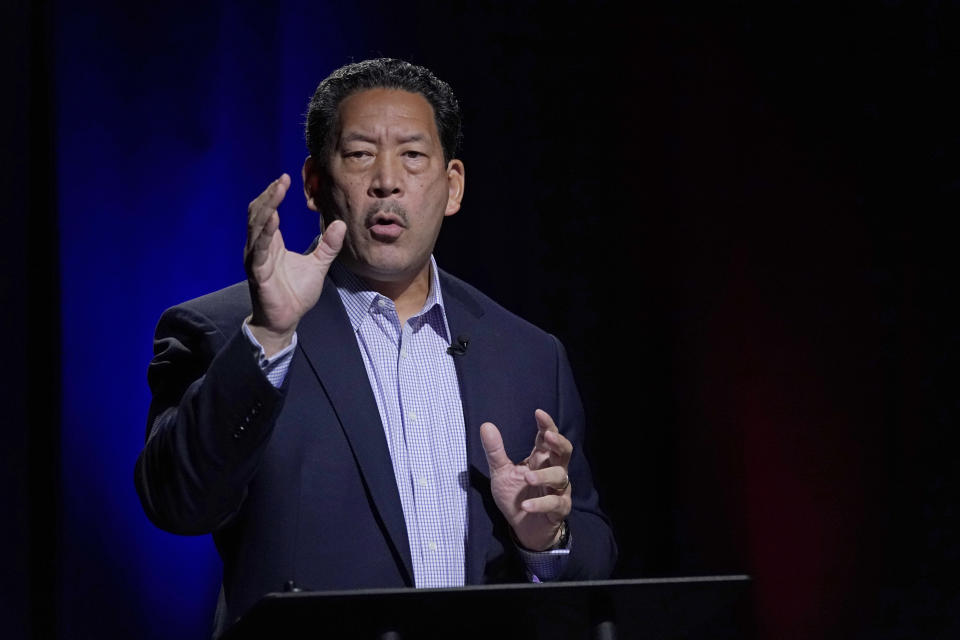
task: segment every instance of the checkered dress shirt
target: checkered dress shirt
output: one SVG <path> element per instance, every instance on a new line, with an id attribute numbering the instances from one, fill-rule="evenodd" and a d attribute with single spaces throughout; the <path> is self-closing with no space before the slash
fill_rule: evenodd
<path id="1" fill-rule="evenodd" d="M 370 289 L 363 280 L 335 261 L 329 273 L 340 295 L 356 337 L 383 426 L 404 515 L 416 587 L 451 587 L 464 585 L 468 470 L 461 398 L 453 358 L 445 351 L 451 342 L 435 260 L 431 257 L 430 290 L 423 308 L 402 327 L 393 301 Z M 568 548 L 537 553 L 519 549 L 531 581 L 551 580 L 561 572 L 569 552 Z M 283 383 L 296 343 L 296 335 L 291 345 L 268 360 L 260 347 L 260 364 L 271 383 L 278 388 Z M 259 346 L 246 324 L 243 331 L 255 346 Z"/>

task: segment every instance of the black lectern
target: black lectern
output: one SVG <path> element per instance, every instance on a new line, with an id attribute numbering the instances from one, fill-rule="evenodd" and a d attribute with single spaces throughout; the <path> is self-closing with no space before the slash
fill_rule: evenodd
<path id="1" fill-rule="evenodd" d="M 374 589 L 354 591 L 276 593 L 265 596 L 224 635 L 224 640 L 322 638 L 351 638 L 377 640 L 466 639 L 582 640 L 714 640 L 753 638 L 749 576 L 725 576 L 477 586 L 449 589 Z"/>

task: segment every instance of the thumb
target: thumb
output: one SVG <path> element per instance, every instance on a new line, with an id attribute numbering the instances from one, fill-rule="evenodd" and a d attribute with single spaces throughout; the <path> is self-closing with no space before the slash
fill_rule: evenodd
<path id="1" fill-rule="evenodd" d="M 486 455 L 491 475 L 505 466 L 513 466 L 504 449 L 501 434 L 494 424 L 487 422 L 481 425 L 480 430 L 481 439 Z"/>
<path id="2" fill-rule="evenodd" d="M 313 254 L 321 263 L 328 266 L 336 257 L 342 248 L 346 230 L 346 226 L 344 222 L 336 220 L 327 227 L 323 232 L 316 248 L 314 249 Z"/>

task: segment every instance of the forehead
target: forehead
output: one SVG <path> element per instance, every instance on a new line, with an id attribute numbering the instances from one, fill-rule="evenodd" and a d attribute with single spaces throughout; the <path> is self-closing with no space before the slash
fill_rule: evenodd
<path id="1" fill-rule="evenodd" d="M 340 102 L 338 109 L 340 136 L 356 132 L 374 135 L 395 134 L 409 135 L 415 133 L 427 136 L 432 142 L 439 139 L 432 106 L 422 94 L 396 89 L 375 88 L 363 90 L 352 94 Z"/>

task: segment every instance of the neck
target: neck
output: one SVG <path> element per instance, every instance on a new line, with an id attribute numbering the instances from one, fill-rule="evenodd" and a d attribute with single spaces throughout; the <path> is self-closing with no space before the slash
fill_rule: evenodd
<path id="1" fill-rule="evenodd" d="M 411 278 L 405 278 L 398 280 L 384 281 L 362 276 L 373 290 L 390 299 L 394 302 L 399 317 L 400 325 L 404 326 L 407 320 L 422 309 L 430 290 L 431 274 L 430 276 L 431 264 L 429 260 L 418 273 Z"/>

